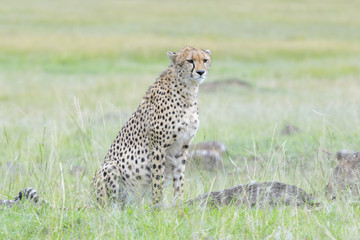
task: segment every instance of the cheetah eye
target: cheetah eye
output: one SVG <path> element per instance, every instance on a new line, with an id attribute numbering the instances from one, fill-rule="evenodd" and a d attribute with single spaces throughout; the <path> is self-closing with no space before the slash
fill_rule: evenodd
<path id="1" fill-rule="evenodd" d="M 204 59 L 203 61 L 205 64 L 208 60 L 209 59 Z"/>
<path id="2" fill-rule="evenodd" d="M 193 62 L 193 60 L 188 60 L 186 61 L 192 64 Z"/>

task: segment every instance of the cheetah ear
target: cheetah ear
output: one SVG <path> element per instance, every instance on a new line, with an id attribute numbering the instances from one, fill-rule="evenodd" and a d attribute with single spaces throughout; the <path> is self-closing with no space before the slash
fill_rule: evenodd
<path id="1" fill-rule="evenodd" d="M 176 58 L 177 54 L 177 53 L 169 51 L 168 50 L 167 54 L 169 58 L 172 62 L 173 63 L 175 63 Z"/>
<path id="2" fill-rule="evenodd" d="M 204 50 L 204 52 L 206 52 L 210 57 L 212 53 L 211 54 L 211 50 Z"/>

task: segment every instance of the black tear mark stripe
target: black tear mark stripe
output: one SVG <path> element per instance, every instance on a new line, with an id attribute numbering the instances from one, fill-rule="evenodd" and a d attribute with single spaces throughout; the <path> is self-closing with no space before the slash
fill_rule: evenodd
<path id="1" fill-rule="evenodd" d="M 193 63 L 193 67 L 191 71 L 191 74 L 193 74 L 193 71 L 195 67 L 195 63 L 193 61 L 192 65 Z"/>

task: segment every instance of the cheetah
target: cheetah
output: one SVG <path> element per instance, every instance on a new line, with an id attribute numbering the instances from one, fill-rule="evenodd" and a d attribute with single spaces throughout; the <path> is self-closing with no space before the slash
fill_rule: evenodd
<path id="1" fill-rule="evenodd" d="M 350 201 L 359 201 L 360 193 L 360 152 L 351 153 L 347 152 L 338 152 L 337 157 L 340 162 L 334 169 L 331 177 L 325 189 L 326 197 L 331 200 L 340 199 Z"/>
<path id="2" fill-rule="evenodd" d="M 211 64 L 211 51 L 190 47 L 186 47 L 177 52 L 167 52 L 172 64 L 159 77 L 147 91 L 139 106 L 119 132 L 107 153 L 103 162 L 94 175 L 92 186 L 98 203 L 103 206 L 110 202 L 119 203 L 123 206 L 127 203 L 142 199 L 146 193 L 152 190 L 152 201 L 154 205 L 159 203 L 162 199 L 163 183 L 172 179 L 175 199 L 179 201 L 183 200 L 184 186 L 184 178 L 187 150 L 199 126 L 197 98 L 199 86 L 206 78 Z M 44 201 L 39 201 L 38 193 L 33 188 L 26 188 L 13 200 L 0 200 L 0 206 L 11 206 L 20 204 L 20 200 L 27 199 L 37 204 Z"/>
<path id="3" fill-rule="evenodd" d="M 273 207 L 281 205 L 300 206 L 316 206 L 320 204 L 314 202 L 314 199 L 301 188 L 288 184 L 277 182 L 264 182 L 262 183 L 253 183 L 240 185 L 222 190 L 223 191 L 215 191 L 201 195 L 187 202 L 187 205 L 197 205 L 204 206 L 219 207 L 232 204 L 237 206 L 260 207 L 264 207 L 266 206 Z"/>
<path id="4" fill-rule="evenodd" d="M 175 201 L 182 201 L 184 191 L 184 177 L 187 149 L 199 126 L 198 109 L 197 101 L 199 86 L 206 78 L 211 64 L 211 51 L 190 47 L 186 47 L 177 52 L 166 52 L 172 63 L 148 89 L 139 106 L 119 132 L 106 155 L 103 162 L 93 177 L 93 185 L 97 201 L 101 206 L 110 202 L 120 203 L 124 205 L 134 201 L 144 199 L 146 194 L 152 192 L 152 203 L 156 205 L 162 201 L 163 183 L 172 179 Z"/>

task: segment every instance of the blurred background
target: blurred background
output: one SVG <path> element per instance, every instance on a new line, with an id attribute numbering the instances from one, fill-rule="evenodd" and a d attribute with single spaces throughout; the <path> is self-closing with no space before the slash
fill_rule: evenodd
<path id="1" fill-rule="evenodd" d="M 359 145 L 360 93 L 360 2 L 347 0 L 294 1 L 290 0 L 248 1 L 147 1 L 143 0 L 127 1 L 79 1 L 13 0 L 0 3 L 0 172 L 2 180 L 0 185 L 4 195 L 30 184 L 43 190 L 58 188 L 61 180 L 59 164 L 63 166 L 66 186 L 73 195 L 87 189 L 95 170 L 101 162 L 118 131 L 138 105 L 147 89 L 170 63 L 166 51 L 176 51 L 187 45 L 212 50 L 212 66 L 208 78 L 200 88 L 199 98 L 200 128 L 193 142 L 220 141 L 227 147 L 228 153 L 222 160 L 226 168 L 213 186 L 217 189 L 249 181 L 277 180 L 301 186 L 309 191 L 317 191 L 324 187 L 335 161 L 332 154 L 341 149 L 356 149 Z M 189 186 L 189 196 L 210 189 L 209 183 L 216 172 L 210 174 L 186 173 L 199 183 Z M 57 198 L 61 191 L 53 191 L 53 200 Z"/>

